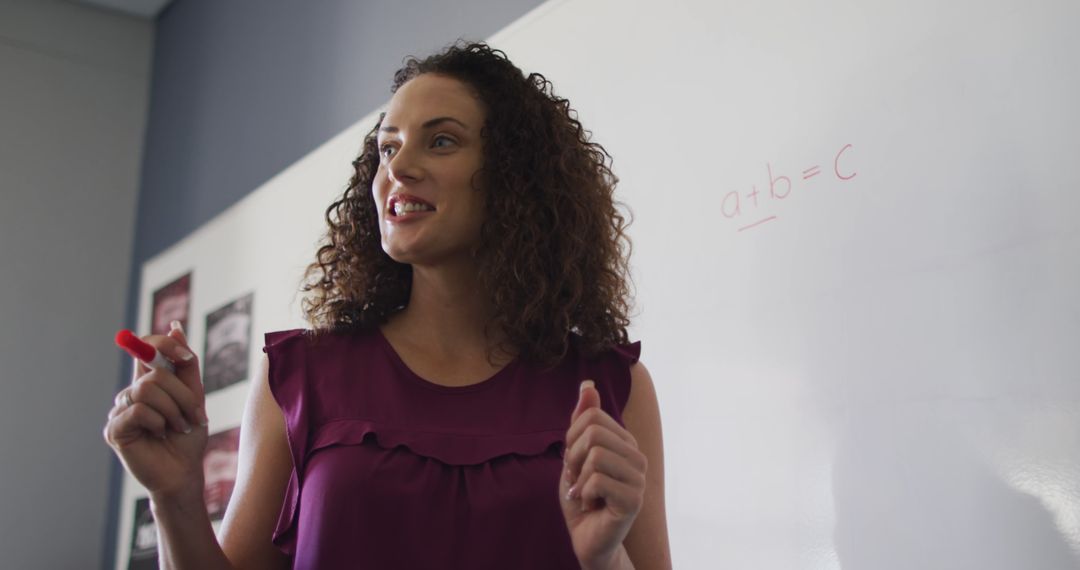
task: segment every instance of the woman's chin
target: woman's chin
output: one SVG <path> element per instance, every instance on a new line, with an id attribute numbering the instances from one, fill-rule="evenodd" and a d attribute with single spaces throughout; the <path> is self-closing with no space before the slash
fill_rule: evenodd
<path id="1" fill-rule="evenodd" d="M 384 252 L 394 261 L 398 263 L 411 265 L 415 263 L 415 258 L 407 253 L 395 250 L 388 250 L 384 248 Z"/>
<path id="2" fill-rule="evenodd" d="M 383 251 L 394 261 L 401 264 L 415 265 L 419 264 L 422 265 L 429 261 L 430 255 L 425 255 L 425 251 L 422 248 L 412 247 L 392 246 L 388 247 L 384 244 Z"/>

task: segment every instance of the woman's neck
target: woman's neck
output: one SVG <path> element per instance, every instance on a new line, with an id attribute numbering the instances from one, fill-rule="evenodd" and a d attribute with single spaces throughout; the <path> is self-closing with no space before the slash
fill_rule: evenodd
<path id="1" fill-rule="evenodd" d="M 486 337 L 484 329 L 494 310 L 489 296 L 480 285 L 475 265 L 454 268 L 442 267 L 436 269 L 414 266 L 409 302 L 406 308 L 392 317 L 386 328 L 402 335 L 410 344 L 423 347 L 425 351 L 437 358 L 451 360 L 456 357 L 486 354 L 490 348 L 501 340 L 498 336 Z M 497 331 L 486 331 L 492 335 L 497 335 Z"/>

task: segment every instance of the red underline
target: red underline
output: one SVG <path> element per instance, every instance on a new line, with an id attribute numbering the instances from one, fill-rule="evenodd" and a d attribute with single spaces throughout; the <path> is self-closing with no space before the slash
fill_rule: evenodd
<path id="1" fill-rule="evenodd" d="M 774 215 L 749 225 L 743 227 L 738 230 L 740 232 L 747 229 L 751 228 L 764 223 L 771 220 L 776 219 L 777 216 Z"/>

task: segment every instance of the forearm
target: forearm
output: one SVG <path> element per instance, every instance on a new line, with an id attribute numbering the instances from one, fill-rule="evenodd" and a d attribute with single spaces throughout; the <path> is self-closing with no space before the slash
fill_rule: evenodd
<path id="1" fill-rule="evenodd" d="M 610 562 L 608 562 L 606 566 L 596 568 L 596 570 L 637 570 L 630 559 L 624 546 L 620 545 Z M 583 565 L 581 570 L 594 570 L 584 565 Z"/>
<path id="2" fill-rule="evenodd" d="M 636 570 L 634 565 L 630 559 L 624 547 L 620 546 L 615 559 L 612 564 L 609 570 Z"/>
<path id="3" fill-rule="evenodd" d="M 151 506 L 159 537 L 159 565 L 164 570 L 235 570 L 226 557 L 214 533 L 206 506 L 201 495 L 182 498 L 151 497 Z"/>

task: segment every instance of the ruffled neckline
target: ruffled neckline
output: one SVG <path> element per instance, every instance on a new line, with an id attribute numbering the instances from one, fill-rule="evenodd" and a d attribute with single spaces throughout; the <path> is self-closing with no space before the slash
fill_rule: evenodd
<path id="1" fill-rule="evenodd" d="M 426 389 L 441 393 L 471 393 L 488 389 L 495 385 L 500 384 L 506 378 L 512 376 L 513 370 L 519 366 L 519 357 L 516 357 L 488 378 L 476 383 L 460 386 L 448 386 L 429 381 L 417 374 L 406 364 L 378 326 L 374 326 L 374 335 L 378 338 L 379 344 L 395 366 L 400 369 L 403 378 Z"/>

